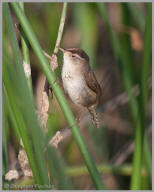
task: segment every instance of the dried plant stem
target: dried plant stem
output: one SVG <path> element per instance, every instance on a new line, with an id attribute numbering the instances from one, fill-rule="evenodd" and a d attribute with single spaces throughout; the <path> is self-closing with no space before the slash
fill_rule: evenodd
<path id="1" fill-rule="evenodd" d="M 44 51 L 43 52 L 44 54 L 50 61 L 52 58 L 49 54 Z"/>
<path id="2" fill-rule="evenodd" d="M 52 56 L 48 55 L 45 51 L 43 51 L 45 55 L 49 60 L 50 58 L 50 66 L 53 72 L 58 66 L 57 60 L 57 56 L 55 55 L 57 55 L 61 40 L 63 32 L 65 21 L 67 9 L 67 5 L 66 1 L 63 5 L 61 17 L 60 22 L 58 33 L 58 34 L 55 47 L 53 52 Z M 44 86 L 44 90 L 48 95 L 49 93 L 49 88 L 51 89 L 47 80 L 46 78 Z"/>
<path id="3" fill-rule="evenodd" d="M 53 53 L 52 56 L 48 55 L 44 50 L 43 52 L 48 59 L 50 59 L 50 66 L 53 72 L 58 66 L 57 58 L 56 54 L 58 53 L 58 50 L 61 40 L 64 27 L 66 14 L 67 8 L 67 3 L 65 2 L 63 6 L 61 17 L 58 33 L 58 36 L 56 42 L 55 48 Z M 46 127 L 47 122 L 48 118 L 49 100 L 48 102 L 49 89 L 51 89 L 49 83 L 47 79 L 45 79 L 44 90 L 42 93 L 41 99 L 42 99 L 40 110 L 38 112 L 40 122 L 42 126 L 41 126 L 46 133 L 48 131 Z M 45 107 L 43 107 L 45 103 L 48 103 L 48 107 L 45 108 L 45 111 L 44 108 Z M 42 123 L 43 121 L 43 125 Z"/>
<path id="4" fill-rule="evenodd" d="M 63 9 L 62 8 L 62 13 L 60 23 L 58 32 L 58 36 L 56 42 L 55 49 L 54 50 L 54 54 L 57 54 L 58 52 L 59 47 L 61 40 L 63 32 L 65 22 L 66 14 L 67 6 L 67 2 L 64 2 Z"/>

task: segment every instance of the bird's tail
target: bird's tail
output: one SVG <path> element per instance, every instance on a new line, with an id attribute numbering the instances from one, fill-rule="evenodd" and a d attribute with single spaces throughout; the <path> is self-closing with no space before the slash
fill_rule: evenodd
<path id="1" fill-rule="evenodd" d="M 88 110 L 91 116 L 92 121 L 94 125 L 98 128 L 99 128 L 100 124 L 98 119 L 98 115 L 96 111 L 96 107 L 92 106 L 93 107 L 88 107 Z"/>

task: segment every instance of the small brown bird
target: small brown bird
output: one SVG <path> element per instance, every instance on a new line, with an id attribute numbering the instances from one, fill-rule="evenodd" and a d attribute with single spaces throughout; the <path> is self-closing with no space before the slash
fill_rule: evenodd
<path id="1" fill-rule="evenodd" d="M 67 49 L 59 48 L 63 53 L 63 61 L 62 74 L 62 78 L 64 89 L 68 94 L 71 99 L 75 104 L 83 106 L 87 108 L 90 113 L 92 117 L 93 124 L 97 127 L 99 127 L 99 123 L 97 115 L 96 108 L 99 102 L 101 95 L 101 88 L 97 80 L 93 71 L 91 70 L 89 62 L 89 58 L 87 54 L 81 49 L 77 48 L 71 48 Z"/>

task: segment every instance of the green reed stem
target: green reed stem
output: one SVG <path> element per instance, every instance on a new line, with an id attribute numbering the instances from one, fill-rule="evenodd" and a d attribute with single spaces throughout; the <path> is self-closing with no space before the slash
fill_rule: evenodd
<path id="1" fill-rule="evenodd" d="M 62 91 L 56 80 L 56 78 L 55 73 L 51 70 L 48 62 L 46 58 L 43 53 L 43 51 L 27 19 L 25 15 L 21 9 L 18 3 L 11 3 L 11 5 L 22 27 L 25 34 L 26 34 L 27 38 L 31 45 L 40 63 L 40 65 L 47 78 L 48 81 L 52 88 L 54 93 L 68 123 L 72 131 L 72 133 L 81 153 L 86 164 L 92 179 L 96 187 L 96 189 L 104 189 L 104 185 L 103 185 L 101 177 L 91 156 L 85 143 L 79 128 L 76 123 L 75 119 L 71 110 L 70 109 L 69 105 L 68 105 L 63 92 Z"/>

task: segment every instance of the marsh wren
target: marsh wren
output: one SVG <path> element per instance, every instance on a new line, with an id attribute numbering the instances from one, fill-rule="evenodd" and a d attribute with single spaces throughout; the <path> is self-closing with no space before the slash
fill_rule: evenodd
<path id="1" fill-rule="evenodd" d="M 91 70 L 88 56 L 82 49 L 76 48 L 70 48 L 68 49 L 58 48 L 62 51 L 63 55 L 62 79 L 64 89 L 68 94 L 72 101 L 76 104 L 87 108 L 92 118 L 93 124 L 97 127 L 99 127 L 99 122 L 97 116 L 96 108 L 99 102 L 99 101 L 101 94 L 101 88 L 97 80 L 93 71 Z"/>

